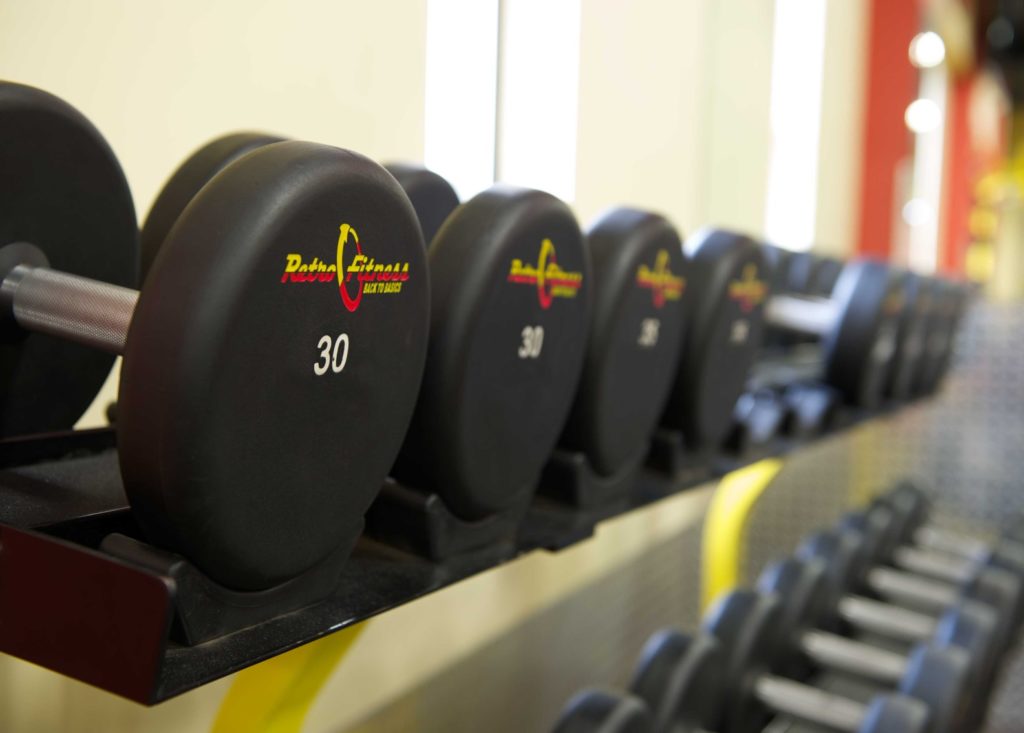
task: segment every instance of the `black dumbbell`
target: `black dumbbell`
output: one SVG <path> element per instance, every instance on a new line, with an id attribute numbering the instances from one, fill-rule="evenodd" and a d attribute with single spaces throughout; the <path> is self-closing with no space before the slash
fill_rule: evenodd
<path id="1" fill-rule="evenodd" d="M 892 511 L 892 528 L 889 551 L 902 544 L 912 545 L 969 559 L 978 565 L 998 567 L 1024 577 L 1024 523 L 1019 521 L 1010 525 L 994 543 L 967 537 L 931 526 L 928 522 L 930 503 L 925 492 L 910 481 L 902 481 L 875 500 Z"/>
<path id="2" fill-rule="evenodd" d="M 923 366 L 926 353 L 926 332 L 934 303 L 933 294 L 936 284 L 932 279 L 908 272 L 901 273 L 904 306 L 900 314 L 893 363 L 885 390 L 886 398 L 898 402 L 904 401 L 914 396 L 914 383 Z"/>
<path id="3" fill-rule="evenodd" d="M 552 733 L 651 733 L 651 719 L 649 710 L 643 701 L 633 696 L 607 690 L 589 689 L 577 694 L 567 703 L 555 725 L 552 729 Z"/>
<path id="4" fill-rule="evenodd" d="M 929 731 L 927 707 L 919 701 L 900 695 L 878 695 L 867 705 L 769 672 L 773 666 L 771 628 L 778 614 L 775 599 L 740 590 L 720 599 L 705 625 L 715 630 L 715 635 L 701 634 L 693 637 L 671 630 L 656 633 L 646 644 L 631 685 L 632 693 L 646 702 L 654 718 L 652 733 L 705 733 L 716 730 L 726 733 L 761 733 L 772 714 L 781 714 L 835 730 L 862 733 L 922 733 Z"/>
<path id="5" fill-rule="evenodd" d="M 283 141 L 282 137 L 256 132 L 239 132 L 217 138 L 192 153 L 173 173 L 158 194 L 146 218 L 140 233 L 140 282 L 144 282 L 153 263 L 169 232 L 188 204 L 205 184 L 229 165 L 250 152 L 270 144 Z"/>
<path id="6" fill-rule="evenodd" d="M 413 419 L 392 473 L 408 486 L 439 494 L 451 511 L 463 519 L 474 520 L 519 506 L 529 498 L 567 418 L 580 376 L 591 304 L 589 262 L 577 222 L 566 205 L 546 193 L 497 185 L 460 205 L 453 187 L 440 175 L 408 164 L 387 166 L 413 204 L 422 232 L 434 235 L 426 242 L 431 284 L 430 341 L 421 389 Z M 200 177 L 187 175 L 183 184 L 174 180 L 190 171 L 214 170 L 211 160 L 234 149 L 217 139 L 200 149 L 167 183 L 164 190 L 196 188 Z M 255 133 L 244 142 L 258 144 Z M 182 197 L 168 197 L 183 207 Z"/>
<path id="7" fill-rule="evenodd" d="M 686 263 L 678 233 L 666 219 L 654 213 L 618 207 L 605 213 L 587 230 L 586 243 L 591 258 L 594 301 L 582 374 L 570 416 L 560 441 L 561 447 L 584 455 L 590 467 L 600 476 L 612 476 L 641 464 L 679 368 L 679 361 L 685 335 L 687 306 L 684 296 Z"/>
<path id="8" fill-rule="evenodd" d="M 119 163 L 101 136 L 81 115 L 57 99 L 36 90 L 0 82 L 0 160 L 4 172 L 0 189 L 0 247 L 16 242 L 42 243 L 52 267 L 126 288 L 136 286 L 138 236 L 133 199 Z M 115 355 L 64 340 L 38 336 L 26 337 L 15 328 L 7 328 L 0 351 L 3 375 L 0 381 L 0 438 L 66 430 L 71 429 L 99 392 L 115 361 Z"/>
<path id="9" fill-rule="evenodd" d="M 924 353 L 915 376 L 912 380 L 912 390 L 915 395 L 926 395 L 935 392 L 941 384 L 951 363 L 955 345 L 955 337 L 961 321 L 966 311 L 970 297 L 970 291 L 966 285 L 946 280 L 934 279 L 932 283 L 932 308 L 924 334 Z"/>
<path id="10" fill-rule="evenodd" d="M 692 637 L 673 629 L 664 629 L 653 634 L 645 644 L 629 687 L 632 694 L 646 703 L 652 715 L 652 733 L 695 733 L 707 731 L 717 725 L 723 697 L 727 692 L 723 689 L 724 662 L 718 642 L 707 634 Z"/>
<path id="11" fill-rule="evenodd" d="M 828 617 L 836 620 L 836 631 L 848 629 L 911 643 L 928 642 L 939 636 L 968 651 L 972 660 L 981 659 L 980 677 L 986 686 L 995 678 L 1005 645 L 1007 619 L 988 603 L 990 586 L 984 580 L 957 588 L 941 586 L 943 604 L 933 606 L 932 613 L 925 613 L 855 595 L 862 588 L 885 597 L 885 583 L 877 584 L 877 575 L 865 571 L 866 558 L 863 549 L 871 540 L 865 541 L 862 533 L 852 529 L 820 532 L 809 537 L 798 547 L 797 556 L 804 561 L 824 560 L 825 564 Z M 904 583 L 918 580 L 912 575 L 891 571 Z"/>
<path id="12" fill-rule="evenodd" d="M 544 192 L 498 185 L 469 199 L 450 212 L 427 247 L 432 289 L 431 336 L 422 388 L 413 421 L 393 473 L 405 484 L 438 493 L 455 514 L 470 521 L 520 506 L 531 497 L 568 417 L 578 385 L 585 356 L 593 297 L 588 254 L 575 217 L 564 203 Z M 435 174 L 408 192 L 419 201 L 425 231 L 442 213 L 430 207 L 448 207 L 453 199 L 427 195 L 426 187 L 439 185 Z M 398 181 L 410 186 L 415 179 L 406 173 Z"/>
<path id="13" fill-rule="evenodd" d="M 689 258 L 688 296 L 690 300 L 689 320 L 679 368 L 662 419 L 664 426 L 680 431 L 688 448 L 700 451 L 719 448 L 731 428 L 732 411 L 743 392 L 761 340 L 764 303 L 768 294 L 763 249 L 747 237 L 719 230 L 704 229 L 687 238 L 685 245 Z"/>
<path id="14" fill-rule="evenodd" d="M 384 166 L 396 179 L 409 197 L 417 214 L 424 236 L 424 241 L 429 247 L 443 223 L 461 202 L 454 188 L 444 177 L 433 171 L 415 164 L 405 163 L 389 163 Z"/>
<path id="15" fill-rule="evenodd" d="M 893 694 L 877 695 L 868 705 L 771 673 L 778 659 L 777 650 L 783 606 L 777 597 L 763 595 L 753 591 L 740 590 L 731 592 L 717 601 L 703 623 L 704 632 L 714 637 L 721 646 L 724 660 L 723 687 L 725 698 L 721 704 L 717 728 L 724 733 L 745 733 L 762 730 L 770 715 L 780 713 L 815 724 L 850 733 L 915 732 L 929 731 L 929 711 L 922 702 L 903 695 Z"/>
<path id="16" fill-rule="evenodd" d="M 95 279 L 110 267 L 104 248 L 108 236 L 128 251 L 110 260 L 135 263 L 135 238 L 124 231 L 135 218 L 118 163 L 97 130 L 69 105 L 37 89 L 6 83 L 0 87 L 0 244 L 0 299 L 4 307 L 6 390 L 26 389 L 20 374 L 39 370 L 51 383 L 33 391 L 63 395 L 64 374 L 73 382 L 80 367 L 77 353 L 54 351 L 60 337 L 123 356 L 117 426 L 121 475 L 138 523 L 155 543 L 180 552 L 217 582 L 236 590 L 259 590 L 285 581 L 351 546 L 401 444 L 412 413 L 426 352 L 429 286 L 421 235 L 409 199 L 382 167 L 357 154 L 311 143 L 278 143 L 238 159 L 205 187 L 176 222 L 153 264 L 143 293 Z M 4 404 L 6 425 L 20 424 L 18 399 Z M 302 279 L 289 277 L 310 262 L 320 263 Z M 382 289 L 352 309 L 372 282 Z M 120 264 L 113 269 L 114 280 L 128 275 Z M 362 276 L 349 282 L 345 271 Z"/>
<path id="17" fill-rule="evenodd" d="M 840 276 L 844 266 L 844 262 L 834 257 L 816 255 L 818 261 L 812 271 L 808 281 L 807 293 L 813 296 L 830 297 Z"/>
<path id="18" fill-rule="evenodd" d="M 976 647 L 967 649 L 957 646 L 956 629 L 949 624 L 939 625 L 932 640 L 918 644 L 907 654 L 891 651 L 824 630 L 818 625 L 828 622 L 829 598 L 824 562 L 819 560 L 804 561 L 789 558 L 768 566 L 758 579 L 758 592 L 779 597 L 783 607 L 779 624 L 780 669 L 786 669 L 786 657 L 793 660 L 793 672 L 799 676 L 804 672 L 804 661 L 826 670 L 848 673 L 896 688 L 899 692 L 923 701 L 930 710 L 930 729 L 938 733 L 974 730 L 975 721 L 968 719 L 973 685 L 981 681 L 978 673 L 984 666 L 987 649 Z"/>
<path id="19" fill-rule="evenodd" d="M 808 377 L 816 373 L 823 381 L 840 391 L 847 403 L 866 408 L 875 408 L 881 403 L 895 351 L 898 320 L 903 305 L 900 281 L 892 269 L 883 263 L 865 260 L 851 263 L 844 267 L 830 297 L 777 294 L 771 297 L 766 305 L 765 322 L 774 328 L 813 336 L 820 341 L 822 354 L 817 363 L 811 361 Z"/>
<path id="20" fill-rule="evenodd" d="M 973 597 L 992 606 L 997 611 L 1003 630 L 1003 643 L 1010 645 L 1019 627 L 1024 603 L 1024 585 L 1020 576 L 995 564 L 981 564 L 939 553 L 915 550 L 899 544 L 899 522 L 894 520 L 894 512 L 887 506 L 877 503 L 865 511 L 847 513 L 840 522 L 843 530 L 853 534 L 856 547 L 855 573 L 880 596 L 931 611 L 940 610 L 963 589 L 967 589 Z"/>

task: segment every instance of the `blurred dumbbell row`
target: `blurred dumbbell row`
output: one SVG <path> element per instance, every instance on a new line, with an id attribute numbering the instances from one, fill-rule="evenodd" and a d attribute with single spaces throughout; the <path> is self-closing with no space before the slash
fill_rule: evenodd
<path id="1" fill-rule="evenodd" d="M 556 733 L 745 733 L 767 729 L 830 730 L 858 733 L 964 733 L 981 730 L 1008 654 L 1016 647 L 1024 611 L 1024 530 L 1019 522 L 1006 527 L 995 542 L 949 532 L 930 523 L 927 493 L 905 481 L 875 499 L 869 506 L 846 515 L 834 526 L 808 536 L 793 555 L 768 565 L 752 590 L 732 590 L 715 601 L 695 634 L 669 629 L 656 632 L 644 647 L 627 691 L 591 688 L 573 697 L 552 730 Z"/>

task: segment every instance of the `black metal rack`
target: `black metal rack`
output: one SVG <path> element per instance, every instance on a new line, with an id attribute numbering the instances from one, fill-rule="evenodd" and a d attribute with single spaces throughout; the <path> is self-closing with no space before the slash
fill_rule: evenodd
<path id="1" fill-rule="evenodd" d="M 625 501 L 576 507 L 569 498 L 542 494 L 522 513 L 496 519 L 487 527 L 462 526 L 429 496 L 389 483 L 382 493 L 390 511 L 370 510 L 367 529 L 352 548 L 343 547 L 317 567 L 283 587 L 256 594 L 237 593 L 215 585 L 181 557 L 145 544 L 131 516 L 121 483 L 113 431 L 99 429 L 0 442 L 0 650 L 145 705 L 157 703 L 381 613 L 534 550 L 564 547 L 591 535 L 597 522 L 696 486 L 757 459 L 790 451 L 802 443 L 782 438 L 748 456 L 702 456 L 699 461 L 686 461 L 671 435 L 660 435 L 646 467 L 639 471 Z M 847 427 L 867 417 L 848 412 L 840 424 Z"/>

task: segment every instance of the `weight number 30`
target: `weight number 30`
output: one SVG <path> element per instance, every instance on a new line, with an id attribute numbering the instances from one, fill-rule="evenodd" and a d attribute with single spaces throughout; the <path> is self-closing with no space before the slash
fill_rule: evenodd
<path id="1" fill-rule="evenodd" d="M 329 371 L 339 374 L 346 366 L 349 350 L 349 337 L 345 332 L 334 338 L 328 335 L 324 335 L 318 340 L 317 347 L 320 351 L 320 359 L 313 366 L 314 373 L 318 376 L 324 375 Z"/>
<path id="2" fill-rule="evenodd" d="M 544 327 L 539 325 L 537 326 L 527 326 L 522 329 L 521 334 L 522 340 L 517 352 L 519 359 L 534 359 L 538 358 L 542 350 L 544 337 Z"/>

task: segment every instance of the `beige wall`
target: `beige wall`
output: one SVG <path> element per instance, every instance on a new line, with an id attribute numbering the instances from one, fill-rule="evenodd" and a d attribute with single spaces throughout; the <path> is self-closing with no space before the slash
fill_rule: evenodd
<path id="1" fill-rule="evenodd" d="M 666 2 L 662 0 L 585 0 L 582 5 L 576 209 L 584 225 L 612 203 L 636 205 L 665 213 L 686 234 L 703 225 L 731 227 L 757 235 L 763 233 L 771 135 L 769 120 L 774 3 L 757 0 Z M 829 0 L 827 8 L 815 242 L 819 250 L 841 255 L 853 251 L 859 193 L 864 57 L 866 51 L 867 3 L 857 0 Z"/>
<path id="2" fill-rule="evenodd" d="M 582 5 L 576 208 L 584 225 L 613 203 L 651 208 L 668 216 L 685 234 L 704 218 L 703 139 L 706 131 L 705 82 L 709 1 L 669 2 L 662 0 L 585 0 Z"/>
<path id="3" fill-rule="evenodd" d="M 712 44 L 708 58 L 707 135 L 703 142 L 707 151 L 705 168 L 702 172 L 707 192 L 702 224 L 732 228 L 756 235 L 763 235 L 770 146 L 769 113 L 774 3 L 761 0 L 732 0 L 726 3 L 711 2 L 710 24 L 707 32 Z"/>
<path id="4" fill-rule="evenodd" d="M 842 256 L 855 252 L 859 212 L 866 74 L 868 3 L 861 0 L 830 0 L 827 10 L 822 99 L 822 119 L 819 149 L 818 194 L 816 225 L 816 250 Z"/>

